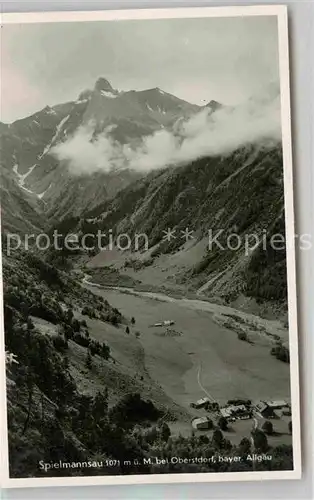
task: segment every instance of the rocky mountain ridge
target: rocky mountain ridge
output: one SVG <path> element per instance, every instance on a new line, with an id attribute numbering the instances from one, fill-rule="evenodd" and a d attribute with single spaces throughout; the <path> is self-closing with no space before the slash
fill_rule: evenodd
<path id="1" fill-rule="evenodd" d="M 135 143 L 161 129 L 170 126 L 180 118 L 188 116 L 198 111 L 200 107 L 186 102 L 157 88 L 140 91 L 118 91 L 104 78 L 99 78 L 92 90 L 86 90 L 81 93 L 76 101 L 46 107 L 34 114 L 10 124 L 1 124 L 1 171 L 5 181 L 1 184 L 8 184 L 15 180 L 18 186 L 22 188 L 20 194 L 24 201 L 26 194 L 33 195 L 33 204 L 38 205 L 38 200 L 43 201 L 39 205 L 44 217 L 56 220 L 71 215 L 76 215 L 88 207 L 95 206 L 104 199 L 114 197 L 117 192 L 139 176 L 134 172 L 123 171 L 118 174 L 100 172 L 82 175 L 73 175 L 69 172 L 67 161 L 60 161 L 54 153 L 54 149 L 57 145 L 62 144 L 90 123 L 94 128 L 92 141 L 109 129 L 111 139 L 122 144 Z M 14 210 L 10 205 L 4 212 L 13 215 Z M 9 202 L 4 194 L 2 198 L 5 205 Z M 8 226 L 17 226 L 12 220 Z"/>

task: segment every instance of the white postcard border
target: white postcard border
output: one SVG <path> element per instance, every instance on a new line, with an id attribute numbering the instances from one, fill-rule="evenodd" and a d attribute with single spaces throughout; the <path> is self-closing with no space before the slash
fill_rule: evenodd
<path id="1" fill-rule="evenodd" d="M 281 101 L 282 139 L 284 171 L 284 183 L 286 234 L 288 243 L 287 255 L 290 364 L 291 399 L 293 426 L 292 430 L 294 469 L 290 471 L 273 471 L 201 473 L 158 474 L 115 476 L 96 476 L 53 478 L 10 478 L 9 474 L 5 361 L 5 354 L 3 319 L 2 255 L 0 251 L 0 389 L 2 397 L 0 408 L 0 447 L 1 451 L 0 462 L 0 486 L 6 488 L 15 488 L 53 486 L 117 485 L 209 482 L 301 479 L 300 401 L 298 347 L 296 269 L 294 235 L 294 209 L 290 103 L 289 64 L 287 7 L 283 5 L 266 5 L 264 6 L 241 6 L 155 9 L 142 9 L 124 10 L 60 12 L 4 13 L 0 14 L 0 24 L 68 22 L 109 21 L 189 18 L 256 16 L 277 16 L 278 26 Z"/>

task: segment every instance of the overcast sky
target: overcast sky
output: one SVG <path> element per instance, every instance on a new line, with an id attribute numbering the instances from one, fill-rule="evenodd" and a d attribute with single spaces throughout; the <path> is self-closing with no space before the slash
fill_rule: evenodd
<path id="1" fill-rule="evenodd" d="M 204 18 L 192 19 L 128 21 L 77 22 L 7 25 L 3 26 L 1 36 L 1 78 L 2 82 L 1 97 L 1 121 L 8 122 L 23 117 L 46 106 L 75 99 L 82 90 L 92 87 L 99 76 L 104 76 L 119 90 L 141 89 L 157 87 L 194 103 L 202 104 L 213 99 L 228 104 L 241 103 L 269 83 L 279 81 L 277 21 L 275 16 L 263 17 Z"/>

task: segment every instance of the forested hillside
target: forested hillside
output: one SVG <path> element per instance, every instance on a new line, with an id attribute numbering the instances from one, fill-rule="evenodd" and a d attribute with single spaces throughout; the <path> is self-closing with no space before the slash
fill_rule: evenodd
<path id="1" fill-rule="evenodd" d="M 286 296 L 286 260 L 285 245 L 275 250 L 270 243 L 273 235 L 278 234 L 285 237 L 282 160 L 280 145 L 269 145 L 263 146 L 248 146 L 228 155 L 199 159 L 184 166 L 162 170 L 132 184 L 118 193 L 113 201 L 108 201 L 77 219 L 67 219 L 54 227 L 65 233 L 74 231 L 82 235 L 99 231 L 108 235 L 111 230 L 115 236 L 126 232 L 132 239 L 137 234 L 146 234 L 152 252 L 149 261 L 144 265 L 158 265 L 158 256 L 173 255 L 184 247 L 183 233 L 187 227 L 191 232 L 194 244 L 203 240 L 210 242 L 209 230 L 213 240 L 212 246 L 203 252 L 202 258 L 193 262 L 188 269 L 177 269 L 172 279 L 179 283 L 186 283 L 191 290 L 196 290 L 208 282 L 212 283 L 210 287 L 204 287 L 204 293 L 212 297 L 220 297 L 229 302 L 236 299 L 241 294 L 255 299 L 259 302 L 267 301 L 279 303 L 285 308 Z M 169 228 L 175 231 L 176 237 L 167 241 L 164 234 Z M 217 240 L 219 245 L 215 243 L 215 234 L 219 234 Z M 141 245 L 146 241 L 142 237 Z"/>
<path id="2" fill-rule="evenodd" d="M 142 395 L 144 383 L 124 377 L 124 391 L 117 400 L 117 389 L 121 391 L 121 375 L 117 381 L 110 376 L 102 382 L 101 390 L 92 391 L 88 382 L 83 392 L 75 369 L 74 356 L 80 356 L 78 365 L 87 381 L 99 376 L 110 365 L 114 368 L 115 362 L 109 345 L 92 339 L 86 320 L 77 320 L 78 309 L 86 319 L 95 318 L 118 329 L 123 328 L 126 321 L 119 312 L 98 296 L 82 289 L 75 281 L 32 254 L 21 254 L 12 258 L 6 258 L 4 263 L 5 337 L 7 360 L 7 397 L 9 432 L 10 468 L 12 477 L 109 474 L 224 471 L 229 470 L 252 470 L 252 463 L 246 456 L 252 451 L 249 439 L 243 439 L 238 446 L 232 445 L 218 427 L 211 436 L 172 437 L 167 421 L 177 418 L 169 412 L 169 407 L 160 405 L 154 391 L 153 402 Z M 265 435 L 259 431 L 254 436 L 254 450 L 260 452 L 272 452 L 274 459 L 270 462 L 261 462 L 254 466 L 261 470 L 269 467 L 273 470 L 292 468 L 292 454 L 290 446 L 280 446 L 270 450 Z M 226 456 L 243 455 L 243 462 L 219 462 L 218 457 L 222 452 Z M 59 462 L 71 464 L 63 468 L 52 468 L 51 463 Z M 185 461 L 170 463 L 173 456 L 183 457 Z M 155 461 L 155 456 L 167 459 L 166 465 Z M 194 457 L 204 457 L 202 462 L 196 462 Z"/>

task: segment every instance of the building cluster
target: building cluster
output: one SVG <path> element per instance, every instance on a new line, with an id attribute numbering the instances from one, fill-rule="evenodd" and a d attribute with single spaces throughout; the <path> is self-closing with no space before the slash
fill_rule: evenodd
<path id="1" fill-rule="evenodd" d="M 252 412 L 251 408 L 243 404 L 239 404 L 241 405 L 231 405 L 221 408 L 220 411 L 221 415 L 229 420 L 234 420 L 238 419 L 243 420 L 250 419 L 252 416 Z"/>
<path id="2" fill-rule="evenodd" d="M 209 417 L 205 416 L 197 418 L 196 418 L 192 420 L 192 427 L 197 430 L 204 430 L 209 429 L 213 427 L 213 423 L 211 419 Z"/>
<path id="3" fill-rule="evenodd" d="M 278 418 L 282 415 L 291 416 L 291 406 L 286 400 L 276 400 L 260 401 L 254 404 L 249 400 L 245 400 L 237 399 L 228 401 L 227 405 L 221 407 L 217 402 L 210 401 L 206 396 L 190 404 L 191 407 L 195 409 L 204 409 L 207 411 L 216 413 L 216 417 L 224 417 L 227 421 L 232 422 L 236 420 L 246 420 L 250 419 L 254 416 L 258 416 L 265 419 Z M 211 418 L 207 416 L 201 416 L 192 420 L 192 424 L 193 428 L 202 430 L 211 428 L 212 424 Z"/>
<path id="4" fill-rule="evenodd" d="M 280 415 L 277 414 L 280 412 L 284 415 L 291 416 L 291 409 L 290 405 L 287 401 L 283 400 L 270 400 L 268 401 L 260 401 L 255 405 L 255 409 L 256 413 L 260 415 L 263 418 L 276 418 Z"/>
<path id="5" fill-rule="evenodd" d="M 213 401 L 212 401 L 207 397 L 205 397 L 200 399 L 195 402 L 190 403 L 190 406 L 195 409 L 204 409 L 208 411 L 213 411 L 211 412 L 219 411 L 219 405 L 217 402 Z"/>
<path id="6" fill-rule="evenodd" d="M 174 325 L 176 323 L 172 320 L 163 320 L 165 321 L 155 323 L 153 326 L 155 327 L 170 326 Z"/>

